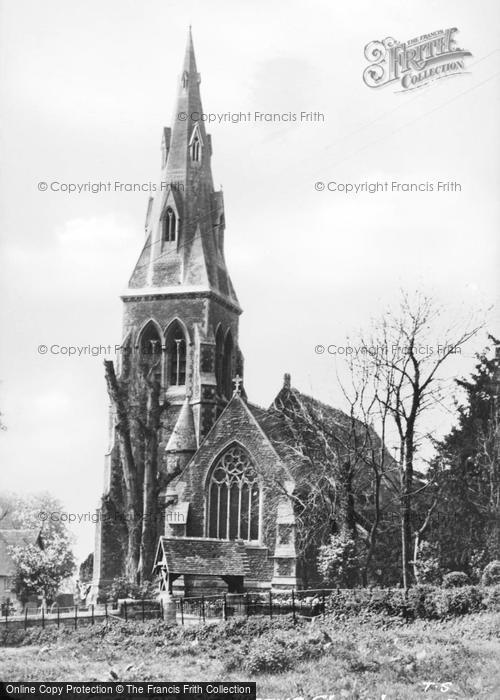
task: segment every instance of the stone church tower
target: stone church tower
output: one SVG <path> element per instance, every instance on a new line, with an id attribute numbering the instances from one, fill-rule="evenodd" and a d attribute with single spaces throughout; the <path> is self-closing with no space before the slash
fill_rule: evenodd
<path id="1" fill-rule="evenodd" d="M 203 122 L 198 120 L 203 111 L 200 94 L 200 76 L 197 69 L 190 31 L 182 69 L 178 80 L 177 97 L 172 126 L 163 128 L 161 147 L 161 176 L 155 198 L 150 198 L 147 209 L 144 246 L 122 299 L 124 303 L 122 354 L 119 370 L 122 376 L 137 372 L 140 364 L 146 362 L 157 367 L 162 390 L 161 400 L 169 405 L 163 413 L 159 450 L 160 468 L 166 471 L 173 467 L 182 467 L 188 462 L 232 395 L 233 376 L 243 374 L 243 359 L 238 346 L 238 323 L 241 310 L 229 276 L 224 257 L 225 217 L 222 191 L 214 191 L 211 169 L 212 144 Z M 124 528 L 112 519 L 120 504 L 121 476 L 117 445 L 111 427 L 110 446 L 106 459 L 103 504 L 103 521 L 97 526 L 94 571 L 94 593 L 122 571 Z"/>
<path id="2" fill-rule="evenodd" d="M 178 85 L 178 93 L 172 128 L 164 128 L 162 142 L 161 191 L 148 205 L 145 243 L 124 296 L 123 345 L 128 348 L 133 363 L 143 355 L 150 355 L 153 360 L 161 359 L 161 383 L 167 400 L 175 407 L 189 399 L 189 408 L 181 413 L 183 420 L 191 422 L 190 413 L 194 420 L 196 446 L 207 433 L 217 416 L 218 408 L 232 393 L 232 379 L 236 372 L 242 373 L 242 362 L 238 347 L 238 320 L 241 310 L 228 273 L 224 257 L 225 216 L 222 191 L 214 191 L 211 169 L 212 144 L 203 122 L 195 120 L 203 113 L 200 94 L 200 77 L 197 71 L 191 34 L 189 34 L 184 62 Z M 172 434 L 174 410 L 166 424 L 163 438 L 166 444 Z"/>

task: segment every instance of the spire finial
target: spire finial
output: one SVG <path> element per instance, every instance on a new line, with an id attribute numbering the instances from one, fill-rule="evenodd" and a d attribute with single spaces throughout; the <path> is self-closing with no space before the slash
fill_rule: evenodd
<path id="1" fill-rule="evenodd" d="M 291 376 L 289 373 L 285 373 L 284 376 L 283 388 L 288 389 L 292 388 L 291 387 Z"/>

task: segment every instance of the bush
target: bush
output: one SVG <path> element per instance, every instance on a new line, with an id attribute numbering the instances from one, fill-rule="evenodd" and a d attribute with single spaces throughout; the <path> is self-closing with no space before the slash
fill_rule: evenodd
<path id="1" fill-rule="evenodd" d="M 271 627 L 261 636 L 253 640 L 249 629 L 245 629 L 244 641 L 237 647 L 226 651 L 225 671 L 242 670 L 251 675 L 266 673 L 276 674 L 284 672 L 296 666 L 298 662 L 319 657 L 324 652 L 323 641 L 323 634 L 320 630 L 314 635 L 304 636 L 299 630 L 278 630 Z"/>
<path id="2" fill-rule="evenodd" d="M 355 584 L 359 576 L 359 572 L 364 553 L 358 549 L 364 546 L 356 542 L 344 533 L 339 534 L 331 535 L 328 544 L 322 545 L 319 550 L 317 565 L 322 578 L 326 585 L 339 586 L 349 586 Z"/>
<path id="3" fill-rule="evenodd" d="M 440 615 L 438 605 L 439 596 L 440 592 L 440 588 L 428 585 L 418 585 L 409 589 L 407 600 L 408 605 L 414 617 L 426 619 L 437 619 Z"/>
<path id="4" fill-rule="evenodd" d="M 275 640 L 266 638 L 258 641 L 249 649 L 243 664 L 246 671 L 251 674 L 266 673 L 279 673 L 287 670 L 292 667 L 294 659 L 292 654 L 284 649 L 284 647 Z"/>
<path id="5" fill-rule="evenodd" d="M 478 612 L 483 609 L 483 596 L 481 590 L 475 586 L 463 586 L 459 588 L 451 588 L 441 591 L 440 599 L 437 606 L 438 612 L 440 617 L 445 617 L 463 615 Z"/>
<path id="6" fill-rule="evenodd" d="M 493 611 L 500 609 L 500 586 L 485 588 L 471 585 L 445 588 L 421 584 L 408 589 L 406 597 L 403 589 L 378 589 L 373 590 L 363 589 L 341 590 L 330 595 L 326 601 L 326 612 L 339 621 L 354 616 L 368 618 L 375 616 L 396 617 L 406 620 L 416 618 L 434 620 L 477 612 L 486 609 Z"/>
<path id="7" fill-rule="evenodd" d="M 464 572 L 460 571 L 454 571 L 449 573 L 444 576 L 442 584 L 443 588 L 453 588 L 465 586 L 469 585 L 470 583 L 469 577 Z"/>
<path id="8" fill-rule="evenodd" d="M 482 597 L 483 606 L 488 610 L 492 612 L 500 612 L 500 584 L 495 586 L 489 586 L 483 588 L 483 599 Z"/>
<path id="9" fill-rule="evenodd" d="M 423 584 L 431 584 L 438 585 L 441 581 L 442 573 L 437 545 L 424 540 L 419 544 L 417 559 L 418 580 Z"/>
<path id="10" fill-rule="evenodd" d="M 500 560 L 494 560 L 487 565 L 484 570 L 482 576 L 481 582 L 483 586 L 488 586 L 498 584 L 500 583 Z"/>
<path id="11" fill-rule="evenodd" d="M 141 585 L 131 582 L 126 577 L 117 577 L 112 582 L 110 586 L 106 597 L 108 601 L 116 602 L 119 599 L 125 599 L 130 598 L 134 599 L 151 598 L 156 598 L 158 593 L 157 588 L 152 582 L 146 582 Z"/>

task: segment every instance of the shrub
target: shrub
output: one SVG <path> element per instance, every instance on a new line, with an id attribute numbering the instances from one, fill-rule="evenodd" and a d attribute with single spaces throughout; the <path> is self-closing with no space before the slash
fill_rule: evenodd
<path id="1" fill-rule="evenodd" d="M 469 577 L 464 572 L 460 571 L 454 571 L 449 573 L 444 576 L 442 584 L 443 588 L 453 588 L 465 586 L 469 585 L 470 583 Z"/>
<path id="2" fill-rule="evenodd" d="M 261 636 L 252 641 L 251 629 L 244 629 L 244 639 L 238 647 L 226 650 L 225 671 L 242 670 L 251 675 L 266 673 L 278 674 L 288 670 L 302 661 L 319 657 L 323 652 L 323 634 L 320 630 L 314 635 L 305 636 L 299 631 L 276 629 L 271 627 Z"/>
<path id="3" fill-rule="evenodd" d="M 437 606 L 438 612 L 440 617 L 463 615 L 471 613 L 478 612 L 483 609 L 483 596 L 481 590 L 475 586 L 463 586 L 459 588 L 450 588 L 441 591 L 441 595 Z"/>
<path id="4" fill-rule="evenodd" d="M 500 583 L 500 560 L 494 560 L 485 567 L 483 572 L 481 581 L 482 585 L 487 586 L 498 584 Z"/>
<path id="5" fill-rule="evenodd" d="M 131 598 L 135 599 L 150 598 L 155 598 L 157 595 L 157 588 L 152 582 L 145 582 L 141 585 L 131 582 L 126 577 L 118 577 L 113 580 L 108 591 L 107 600 L 115 602 L 119 599 Z"/>
<path id="6" fill-rule="evenodd" d="M 294 659 L 290 651 L 285 650 L 283 646 L 274 640 L 265 638 L 254 644 L 249 650 L 244 663 L 244 667 L 247 672 L 251 674 L 266 673 L 279 673 L 287 670 L 292 667 Z"/>
<path id="7" fill-rule="evenodd" d="M 438 548 L 436 544 L 430 543 L 424 540 L 420 544 L 418 549 L 417 562 L 418 579 L 421 584 L 433 584 L 438 585 L 441 581 L 442 574 L 439 557 Z"/>
<path id="8" fill-rule="evenodd" d="M 360 545 L 350 538 L 344 533 L 336 535 L 331 535 L 329 543 L 320 547 L 318 557 L 318 569 L 326 585 L 341 586 L 350 586 L 354 584 L 358 578 L 362 559 L 362 555 L 358 548 Z"/>
<path id="9" fill-rule="evenodd" d="M 495 586 L 489 586 L 483 588 L 483 606 L 488 610 L 492 612 L 500 612 L 500 584 Z"/>
<path id="10" fill-rule="evenodd" d="M 416 617 L 427 619 L 436 619 L 439 617 L 438 598 L 441 589 L 429 585 L 417 585 L 408 590 L 407 603 L 412 613 Z"/>
<path id="11" fill-rule="evenodd" d="M 445 588 L 421 584 L 408 589 L 406 596 L 403 589 L 392 589 L 373 590 L 363 589 L 341 590 L 329 596 L 326 602 L 326 610 L 333 617 L 340 620 L 354 616 L 366 619 L 374 616 L 397 617 L 406 620 L 416 618 L 431 620 L 439 619 L 476 612 L 486 608 L 493 611 L 500 607 L 500 587 L 492 589 L 490 593 L 481 587 L 473 586 L 465 586 Z"/>

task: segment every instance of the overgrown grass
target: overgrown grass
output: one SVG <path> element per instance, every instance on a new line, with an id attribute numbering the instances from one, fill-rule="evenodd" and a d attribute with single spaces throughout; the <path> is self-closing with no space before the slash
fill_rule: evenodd
<path id="1" fill-rule="evenodd" d="M 35 628 L 6 634 L 0 656 L 1 680 L 117 680 L 124 681 L 155 680 L 182 681 L 257 680 L 258 697 L 275 698 L 330 696 L 337 698 L 381 698 L 403 700 L 411 698 L 500 698 L 500 613 L 483 612 L 441 621 L 418 620 L 408 624 L 395 617 L 368 614 L 363 617 L 329 618 L 294 624 L 291 618 L 236 618 L 226 623 L 183 628 L 158 621 L 146 623 L 115 623 L 107 627 L 98 625 L 79 629 Z"/>

